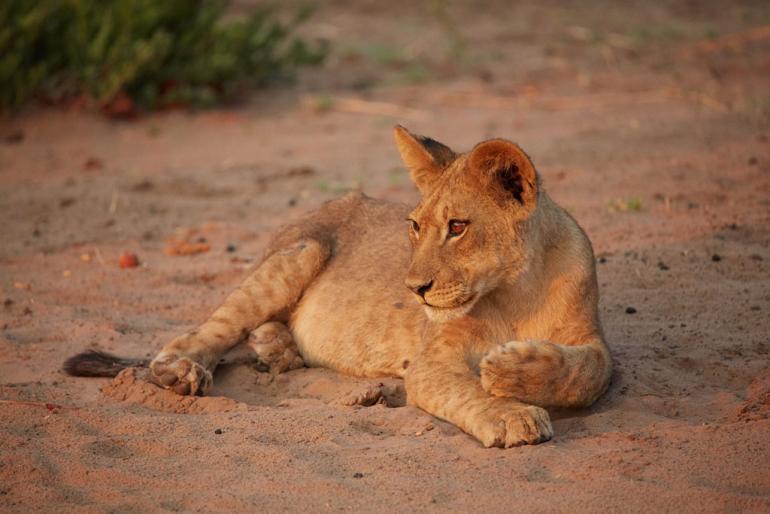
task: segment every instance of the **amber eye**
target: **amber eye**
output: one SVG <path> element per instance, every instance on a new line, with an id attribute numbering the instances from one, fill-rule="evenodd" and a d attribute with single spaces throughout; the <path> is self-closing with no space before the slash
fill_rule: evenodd
<path id="1" fill-rule="evenodd" d="M 415 233 L 419 233 L 420 229 L 420 228 L 419 224 L 415 221 L 411 219 L 406 220 L 410 223 L 411 228 Z"/>
<path id="2" fill-rule="evenodd" d="M 448 227 L 449 232 L 447 233 L 451 237 L 455 237 L 461 235 L 466 229 L 468 222 L 466 221 L 454 220 L 450 220 Z"/>

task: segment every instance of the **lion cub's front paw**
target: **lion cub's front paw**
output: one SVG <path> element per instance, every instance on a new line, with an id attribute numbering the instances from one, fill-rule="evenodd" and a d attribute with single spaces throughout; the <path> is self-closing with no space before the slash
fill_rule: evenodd
<path id="1" fill-rule="evenodd" d="M 211 372 L 203 366 L 188 357 L 165 351 L 161 352 L 151 363 L 150 368 L 152 381 L 166 389 L 170 389 L 181 395 L 205 395 L 213 385 L 213 377 Z"/>
<path id="2" fill-rule="evenodd" d="M 486 447 L 509 447 L 527 444 L 537 444 L 551 439 L 553 431 L 548 413 L 543 409 L 538 407 L 504 402 L 497 402 L 492 408 L 486 409 L 473 416 L 468 427 L 470 432 Z"/>

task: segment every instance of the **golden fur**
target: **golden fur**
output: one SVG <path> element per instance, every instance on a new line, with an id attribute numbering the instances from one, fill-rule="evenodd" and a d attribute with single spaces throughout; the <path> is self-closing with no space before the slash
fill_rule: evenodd
<path id="1" fill-rule="evenodd" d="M 200 327 L 168 343 L 150 365 L 156 383 L 183 394 L 203 394 L 211 387 L 213 371 L 223 353 L 247 337 L 265 365 L 278 372 L 305 364 L 365 377 L 403 376 L 409 402 L 460 427 L 487 446 L 508 446 L 545 441 L 553 435 L 546 406 L 588 406 L 608 387 L 611 365 L 597 313 L 598 294 L 591 243 L 573 219 L 548 197 L 528 156 L 516 144 L 499 139 L 482 142 L 465 154 L 457 154 L 437 141 L 394 128 L 399 151 L 423 197 L 415 209 L 376 200 L 352 192 L 278 232 L 257 268 Z"/>

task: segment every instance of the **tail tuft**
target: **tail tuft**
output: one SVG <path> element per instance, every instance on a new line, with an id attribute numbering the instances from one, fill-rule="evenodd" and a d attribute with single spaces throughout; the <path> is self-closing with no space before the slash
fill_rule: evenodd
<path id="1" fill-rule="evenodd" d="M 113 377 L 117 376 L 119 372 L 128 367 L 148 367 L 149 361 L 145 359 L 137 359 L 123 358 L 107 353 L 94 350 L 88 350 L 68 358 L 63 365 L 63 371 L 69 375 L 81 377 Z"/>

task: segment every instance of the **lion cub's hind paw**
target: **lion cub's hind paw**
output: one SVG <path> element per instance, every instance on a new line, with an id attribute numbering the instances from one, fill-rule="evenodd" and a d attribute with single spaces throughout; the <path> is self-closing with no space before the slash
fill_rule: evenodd
<path id="1" fill-rule="evenodd" d="M 247 343 L 257 355 L 260 365 L 272 374 L 276 374 L 303 367 L 304 362 L 289 330 L 283 323 L 275 322 L 268 322 L 253 330 L 249 335 Z"/>
<path id="2" fill-rule="evenodd" d="M 153 382 L 160 386 L 173 391 L 181 395 L 205 395 L 211 388 L 213 384 L 213 376 L 209 370 L 189 358 L 161 352 L 150 364 L 150 377 Z"/>

